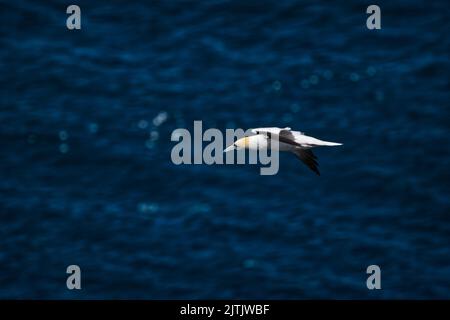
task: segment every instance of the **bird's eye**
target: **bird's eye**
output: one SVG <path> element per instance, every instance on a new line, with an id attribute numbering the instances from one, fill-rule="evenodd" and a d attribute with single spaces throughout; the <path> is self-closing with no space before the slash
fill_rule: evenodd
<path id="1" fill-rule="evenodd" d="M 259 131 L 256 131 L 256 134 L 259 134 Z"/>

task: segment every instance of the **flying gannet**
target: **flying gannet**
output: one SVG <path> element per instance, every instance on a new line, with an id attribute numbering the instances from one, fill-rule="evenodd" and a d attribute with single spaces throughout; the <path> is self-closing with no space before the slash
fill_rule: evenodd
<path id="1" fill-rule="evenodd" d="M 323 141 L 316 138 L 305 135 L 303 132 L 293 131 L 288 127 L 285 128 L 271 127 L 259 128 L 251 129 L 251 131 L 254 135 L 244 137 L 238 140 L 223 151 L 226 152 L 233 150 L 245 149 L 254 150 L 266 149 L 291 152 L 294 154 L 313 171 L 318 175 L 320 175 L 318 168 L 317 158 L 310 149 L 315 147 L 326 146 L 338 146 L 343 144 L 333 142 Z M 273 139 L 278 139 L 278 148 L 272 143 Z"/>

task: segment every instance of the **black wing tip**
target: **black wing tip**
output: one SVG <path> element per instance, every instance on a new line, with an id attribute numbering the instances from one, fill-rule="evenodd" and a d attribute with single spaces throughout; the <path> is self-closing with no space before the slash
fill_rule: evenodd
<path id="1" fill-rule="evenodd" d="M 307 165 L 311 170 L 312 171 L 317 175 L 319 176 L 321 175 L 319 169 L 318 170 L 318 165 L 314 166 L 311 166 Z"/>
<path id="2" fill-rule="evenodd" d="M 294 153 L 297 157 L 300 160 L 312 171 L 317 175 L 320 176 L 320 172 L 318 168 L 319 166 L 317 159 L 318 161 L 318 159 L 311 150 L 306 149 L 299 149 L 294 152 Z"/>

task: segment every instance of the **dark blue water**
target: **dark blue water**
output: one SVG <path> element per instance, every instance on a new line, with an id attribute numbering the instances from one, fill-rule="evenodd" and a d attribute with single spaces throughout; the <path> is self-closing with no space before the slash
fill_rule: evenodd
<path id="1" fill-rule="evenodd" d="M 0 1 L 0 33 L 0 298 L 301 298 L 450 298 L 450 207 L 449 10 L 448 1 L 378 1 L 382 14 L 382 30 L 370 31 L 366 28 L 366 1 L 128 1 L 77 1 L 82 13 L 82 30 L 70 31 L 65 27 L 67 1 Z M 291 155 L 282 154 L 280 172 L 274 176 L 261 176 L 257 165 L 174 165 L 170 160 L 172 130 L 183 127 L 192 129 L 194 120 L 203 120 L 203 128 L 246 128 L 270 126 L 288 126 L 326 140 L 344 142 L 344 147 L 317 149 L 322 175 L 318 177 Z M 82 268 L 82 291 L 66 290 L 66 268 L 73 263 Z M 366 289 L 366 268 L 374 263 L 382 269 L 382 291 Z"/>

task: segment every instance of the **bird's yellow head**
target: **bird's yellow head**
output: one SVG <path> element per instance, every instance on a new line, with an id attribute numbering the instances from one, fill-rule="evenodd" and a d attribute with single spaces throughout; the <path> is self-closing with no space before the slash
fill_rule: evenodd
<path id="1" fill-rule="evenodd" d="M 240 139 L 235 142 L 235 145 L 237 148 L 244 149 L 248 148 L 249 144 L 249 137 L 244 137 Z"/>
<path id="2" fill-rule="evenodd" d="M 242 138 L 237 140 L 236 142 L 225 149 L 224 152 L 227 152 L 233 150 L 246 149 L 250 148 L 249 147 L 250 142 L 249 137 L 244 137 Z"/>

